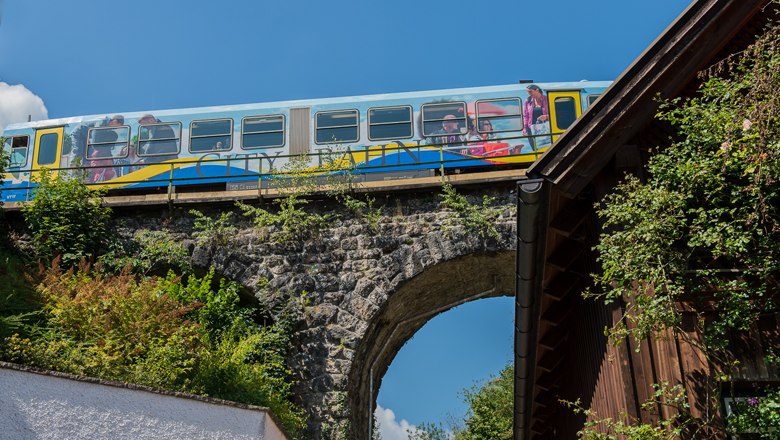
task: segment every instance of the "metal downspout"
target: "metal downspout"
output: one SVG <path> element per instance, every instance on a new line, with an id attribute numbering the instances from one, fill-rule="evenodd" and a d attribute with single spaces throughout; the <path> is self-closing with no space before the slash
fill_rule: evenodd
<path id="1" fill-rule="evenodd" d="M 533 392 L 539 305 L 542 285 L 544 240 L 546 231 L 545 224 L 549 203 L 548 186 L 543 179 L 522 180 L 518 184 L 517 247 L 516 260 L 515 333 L 515 348 L 514 419 L 513 424 L 515 440 L 525 440 L 530 438 L 530 429 Z"/>

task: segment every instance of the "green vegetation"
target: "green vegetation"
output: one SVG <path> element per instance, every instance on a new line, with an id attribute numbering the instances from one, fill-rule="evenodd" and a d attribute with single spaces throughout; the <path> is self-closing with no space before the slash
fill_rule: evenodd
<path id="1" fill-rule="evenodd" d="M 40 307 L 39 296 L 31 285 L 34 281 L 23 260 L 17 255 L 9 250 L 5 243 L 0 242 L 0 293 L 0 341 L 14 334 L 26 334 L 35 327 L 40 315 Z"/>
<path id="2" fill-rule="evenodd" d="M 514 369 L 511 365 L 506 367 L 495 377 L 483 384 L 474 386 L 464 391 L 464 400 L 470 406 L 465 421 L 465 429 L 455 431 L 455 440 L 509 440 L 513 438 L 514 378 Z"/>
<path id="3" fill-rule="evenodd" d="M 224 280 L 217 283 L 213 271 L 202 277 L 192 275 L 186 248 L 167 231 L 140 230 L 130 239 L 103 243 L 111 211 L 100 204 L 101 193 L 88 190 L 78 176 L 66 178 L 42 170 L 35 200 L 24 208 L 24 217 L 33 237 L 32 243 L 40 274 L 2 239 L 0 245 L 0 359 L 48 369 L 198 394 L 269 407 L 293 438 L 300 438 L 305 421 L 303 410 L 292 403 L 292 372 L 286 367 L 292 327 L 302 317 L 305 293 L 272 310 L 241 303 L 237 284 Z M 194 213 L 197 240 L 220 246 L 234 231 L 225 215 L 215 220 Z M 172 268 L 184 275 L 149 276 Z M 93 266 L 87 263 L 95 258 L 99 263 Z"/>
<path id="4" fill-rule="evenodd" d="M 310 212 L 306 209 L 311 202 L 311 196 L 318 191 L 323 191 L 338 201 L 357 217 L 364 220 L 372 231 L 377 232 L 382 212 L 381 207 L 374 207 L 375 199 L 370 197 L 358 198 L 350 194 L 352 178 L 351 168 L 347 167 L 343 160 L 331 159 L 325 163 L 324 168 L 333 170 L 336 174 L 330 175 L 322 174 L 321 169 L 313 173 L 309 166 L 309 159 L 304 156 L 291 161 L 271 181 L 271 186 L 278 190 L 282 197 L 272 203 L 272 208 L 268 209 L 263 206 L 254 206 L 239 202 L 235 204 L 272 243 L 285 243 L 299 241 L 312 236 L 338 218 L 339 214 L 326 214 Z"/>
<path id="5" fill-rule="evenodd" d="M 110 215 L 110 209 L 101 205 L 103 192 L 88 189 L 84 184 L 83 176 L 75 176 L 65 177 L 61 174 L 54 175 L 51 171 L 43 168 L 38 176 L 33 176 L 32 180 L 39 185 L 35 192 L 35 199 L 24 206 L 23 212 L 26 223 L 32 235 L 35 255 L 39 261 L 47 263 L 57 256 L 63 264 L 69 266 L 75 265 L 84 258 L 93 258 L 107 234 L 106 229 Z"/>
<path id="6" fill-rule="evenodd" d="M 189 273 L 192 269 L 189 262 L 188 251 L 181 242 L 176 240 L 168 230 L 154 230 L 142 229 L 135 232 L 132 238 L 128 240 L 113 239 L 108 245 L 108 251 L 101 255 L 98 259 L 106 272 L 118 274 L 123 270 L 129 269 L 138 274 L 165 274 L 169 270 L 174 270 L 178 273 Z"/>
<path id="7" fill-rule="evenodd" d="M 107 276 L 84 265 L 63 272 L 56 264 L 44 274 L 36 290 L 42 297 L 43 322 L 30 338 L 15 334 L 5 340 L 0 352 L 2 359 L 53 370 L 223 398 L 239 402 L 270 407 L 290 433 L 298 433 L 303 425 L 303 413 L 291 403 L 290 374 L 285 365 L 289 335 L 289 321 L 280 317 L 273 325 L 263 326 L 255 323 L 257 309 L 240 306 L 237 285 L 223 281 L 213 289 L 213 272 L 201 278 L 190 275 L 184 280 L 171 274 L 164 278 L 124 274 Z"/>
<path id="8" fill-rule="evenodd" d="M 447 431 L 443 426 L 434 424 L 421 424 L 416 431 L 409 431 L 409 440 L 511 440 L 513 436 L 514 382 L 514 366 L 508 365 L 496 376 L 484 383 L 475 385 L 468 389 L 463 390 L 463 397 L 469 408 L 462 425 L 456 423 L 450 426 L 451 432 Z"/>
<path id="9" fill-rule="evenodd" d="M 240 202 L 236 204 L 246 216 L 250 217 L 256 227 L 264 231 L 268 231 L 270 227 L 274 226 L 277 228 L 268 236 L 272 242 L 283 243 L 302 239 L 310 236 L 327 225 L 334 215 L 329 214 L 311 213 L 305 210 L 305 206 L 309 204 L 309 200 L 297 194 L 291 194 L 279 201 L 277 210 L 273 211 L 257 206 L 248 205 Z"/>
<path id="10" fill-rule="evenodd" d="M 414 430 L 407 430 L 409 440 L 451 440 L 452 436 L 450 432 L 446 430 L 443 426 L 431 423 L 422 423 Z"/>
<path id="11" fill-rule="evenodd" d="M 464 227 L 469 232 L 474 233 L 483 238 L 492 238 L 496 240 L 500 239 L 500 235 L 495 225 L 495 222 L 500 213 L 499 209 L 492 206 L 496 200 L 486 195 L 484 195 L 481 205 L 471 204 L 464 195 L 458 193 L 452 185 L 448 183 L 443 183 L 441 196 L 443 206 L 452 210 L 454 215 L 448 218 L 443 227 L 444 233 L 451 233 L 452 229 L 459 225 Z"/>
<path id="12" fill-rule="evenodd" d="M 231 236 L 235 235 L 238 229 L 230 224 L 233 217 L 232 212 L 224 212 L 220 214 L 219 218 L 213 219 L 201 213 L 200 211 L 193 209 L 188 212 L 196 219 L 193 228 L 196 232 L 193 234 L 200 245 L 206 245 L 223 246 L 227 245 Z"/>
<path id="13" fill-rule="evenodd" d="M 578 434 L 579 438 L 598 440 L 671 440 L 681 438 L 687 427 L 691 424 L 689 406 L 684 388 L 680 385 L 670 386 L 666 384 L 656 385 L 654 395 L 641 405 L 642 410 L 657 415 L 659 406 L 672 408 L 677 411 L 677 416 L 671 419 L 660 418 L 657 424 L 642 423 L 624 412 L 618 419 L 606 418 L 599 418 L 598 414 L 589 409 L 582 407 L 579 398 L 576 402 L 560 401 L 578 414 L 584 414 L 587 418 L 585 424 Z"/>
<path id="14" fill-rule="evenodd" d="M 760 315 L 777 313 L 780 258 L 780 94 L 780 27 L 775 23 L 749 49 L 720 63 L 707 75 L 696 97 L 663 102 L 659 117 L 675 126 L 679 135 L 674 145 L 654 156 L 648 166 L 649 178 L 646 182 L 630 177 L 597 209 L 606 229 L 597 246 L 602 272 L 595 280 L 597 289 L 590 295 L 606 302 L 623 301 L 625 312 L 617 326 L 606 330 L 616 344 L 632 337 L 637 343 L 670 329 L 676 336 L 701 348 L 720 380 L 727 383 L 739 361 L 727 348 L 740 338 L 749 337 Z M 728 430 L 737 433 L 747 428 L 756 437 L 777 438 L 780 426 L 777 414 L 777 390 L 766 390 L 768 397 L 756 400 L 775 406 L 764 413 L 757 404 L 727 419 Z M 688 428 L 686 437 L 695 438 L 720 429 L 715 419 L 691 420 L 682 409 L 674 420 L 662 421 L 656 428 L 668 423 Z M 713 308 L 711 313 L 700 312 L 697 321 L 705 339 L 692 341 L 681 327 L 683 302 L 701 311 Z M 649 435 L 654 426 L 635 424 L 631 428 Z M 707 412 L 712 415 L 720 413 L 716 397 Z M 667 436 L 642 438 L 676 438 L 678 431 L 666 429 Z M 720 385 L 714 385 L 712 395 L 720 394 Z M 618 434 L 617 424 L 610 431 Z"/>
<path id="15" fill-rule="evenodd" d="M 363 200 L 352 196 L 349 194 L 343 193 L 337 196 L 337 197 L 344 207 L 354 213 L 357 217 L 365 220 L 371 230 L 375 233 L 379 231 L 379 221 L 382 215 L 382 208 L 374 206 L 376 200 L 372 197 L 366 196 Z"/>
<path id="16" fill-rule="evenodd" d="M 772 439 L 777 439 L 780 434 L 778 427 L 780 427 L 780 390 L 775 389 L 769 391 L 767 395 L 762 397 L 751 397 L 738 400 L 736 404 L 732 407 L 734 414 L 728 418 L 729 427 L 732 432 L 741 433 L 754 434 L 751 438 Z"/>

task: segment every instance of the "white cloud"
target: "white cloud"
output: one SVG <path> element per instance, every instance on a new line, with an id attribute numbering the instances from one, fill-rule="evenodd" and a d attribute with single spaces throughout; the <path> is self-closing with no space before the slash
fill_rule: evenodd
<path id="1" fill-rule="evenodd" d="M 414 430 L 417 428 L 404 419 L 397 421 L 395 414 L 391 409 L 386 409 L 378 405 L 375 411 L 376 418 L 381 435 L 382 440 L 408 440 L 407 430 Z"/>
<path id="2" fill-rule="evenodd" d="M 34 94 L 23 85 L 10 85 L 4 82 L 0 82 L 0 133 L 1 135 L 6 126 L 12 123 L 24 122 L 28 120 L 28 114 L 33 120 L 48 119 L 48 112 L 41 98 Z"/>

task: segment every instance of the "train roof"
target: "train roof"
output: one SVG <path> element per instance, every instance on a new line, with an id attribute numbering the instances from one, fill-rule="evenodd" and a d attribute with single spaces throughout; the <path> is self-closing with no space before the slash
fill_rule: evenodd
<path id="1" fill-rule="evenodd" d="M 210 112 L 227 112 L 269 108 L 292 107 L 307 105 L 325 105 L 343 102 L 361 102 L 394 99 L 411 99 L 432 96 L 457 95 L 473 93 L 483 93 L 513 91 L 527 87 L 526 83 L 515 84 L 421 91 L 365 95 L 341 97 L 282 101 L 188 108 L 123 112 L 114 112 L 109 114 L 120 114 L 129 119 L 135 119 L 152 112 L 156 117 L 162 117 Z M 10 124 L 5 129 L 6 131 L 30 128 L 39 128 L 66 125 L 104 119 L 107 113 L 99 114 L 50 119 Z M 544 89 L 607 88 L 612 81 L 591 81 L 584 80 L 573 82 L 534 82 Z"/>

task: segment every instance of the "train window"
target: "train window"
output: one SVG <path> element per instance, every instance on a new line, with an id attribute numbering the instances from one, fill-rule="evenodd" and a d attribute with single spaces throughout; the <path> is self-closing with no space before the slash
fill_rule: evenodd
<path id="1" fill-rule="evenodd" d="M 181 123 L 177 122 L 171 123 L 158 123 L 139 125 L 138 145 L 138 156 L 154 156 L 178 154 L 180 145 Z"/>
<path id="2" fill-rule="evenodd" d="M 561 130 L 568 128 L 576 119 L 577 116 L 576 111 L 575 99 L 571 97 L 557 97 L 554 101 L 557 128 Z"/>
<path id="3" fill-rule="evenodd" d="M 337 111 L 317 112 L 315 118 L 316 143 L 320 144 L 344 142 L 356 142 L 359 138 L 359 115 L 357 110 L 341 110 Z"/>
<path id="4" fill-rule="evenodd" d="M 192 121 L 190 125 L 190 152 L 194 153 L 220 151 L 230 150 L 232 147 L 232 139 L 233 123 L 232 119 L 217 119 L 213 120 L 208 120 Z"/>
<path id="5" fill-rule="evenodd" d="M 601 95 L 599 94 L 592 94 L 587 96 L 587 100 L 588 106 L 589 108 Z"/>
<path id="6" fill-rule="evenodd" d="M 54 163 L 56 159 L 59 137 L 58 133 L 48 133 L 41 136 L 39 140 L 39 147 L 37 161 L 37 165 L 49 165 Z"/>
<path id="7" fill-rule="evenodd" d="M 413 136 L 412 115 L 412 108 L 408 106 L 374 108 L 368 109 L 369 140 L 383 140 L 409 138 Z"/>
<path id="8" fill-rule="evenodd" d="M 242 120 L 242 148 L 249 149 L 279 147 L 283 146 L 285 141 L 285 120 L 284 115 L 268 115 L 270 116 L 247 117 Z"/>
<path id="9" fill-rule="evenodd" d="M 508 99 L 501 99 L 477 101 L 476 106 L 477 130 L 481 133 L 486 133 L 512 131 L 519 131 L 523 129 L 522 109 L 520 100 L 516 98 L 510 98 Z"/>
<path id="10" fill-rule="evenodd" d="M 461 102 L 448 102 L 446 103 L 436 103 L 424 104 L 422 107 L 423 131 L 423 136 L 439 136 L 448 132 L 445 128 L 445 124 L 457 124 L 457 130 L 451 132 L 462 134 L 467 133 L 466 114 L 466 104 Z"/>
<path id="11" fill-rule="evenodd" d="M 16 136 L 12 137 L 6 138 L 3 148 L 4 152 L 9 155 L 9 167 L 21 167 L 25 165 L 27 161 L 27 156 L 29 141 L 29 136 Z"/>
<path id="12" fill-rule="evenodd" d="M 127 126 L 114 126 L 102 128 L 90 128 L 88 134 L 87 159 L 110 159 L 127 157 L 128 153 L 130 128 Z"/>

